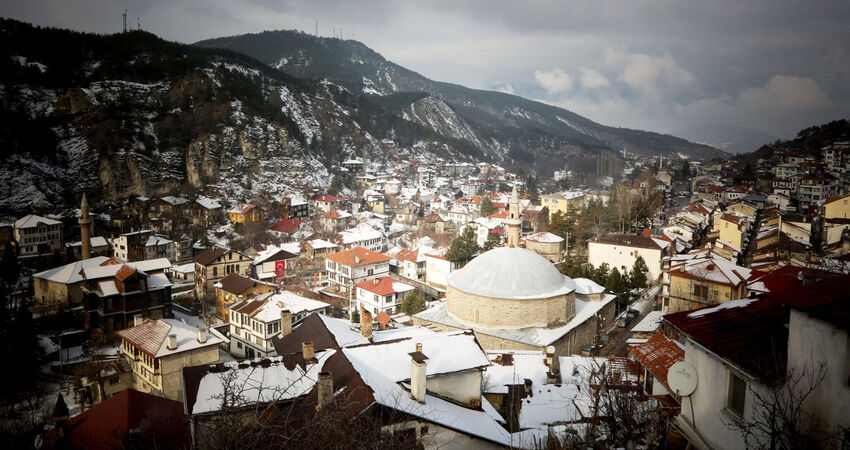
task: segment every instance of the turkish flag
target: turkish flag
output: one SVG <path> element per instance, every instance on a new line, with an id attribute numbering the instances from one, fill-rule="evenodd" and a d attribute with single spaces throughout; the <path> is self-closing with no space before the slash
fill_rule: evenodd
<path id="1" fill-rule="evenodd" d="M 284 275 L 286 268 L 286 262 L 287 261 L 284 260 L 280 261 L 276 261 L 275 264 L 275 275 L 280 276 Z"/>

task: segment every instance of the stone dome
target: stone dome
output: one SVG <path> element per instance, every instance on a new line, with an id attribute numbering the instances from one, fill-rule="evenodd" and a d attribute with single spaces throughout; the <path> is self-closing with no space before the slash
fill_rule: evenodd
<path id="1" fill-rule="evenodd" d="M 560 273 L 550 261 L 532 251 L 521 248 L 499 247 L 488 251 L 471 260 L 466 266 L 450 275 L 448 279 L 448 286 L 463 292 L 483 297 L 518 300 L 544 299 L 568 294 L 575 290 L 576 286 L 572 279 Z"/>

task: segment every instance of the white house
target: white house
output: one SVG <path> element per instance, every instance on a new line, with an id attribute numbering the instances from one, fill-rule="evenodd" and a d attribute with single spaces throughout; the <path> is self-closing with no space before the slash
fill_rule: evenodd
<path id="1" fill-rule="evenodd" d="M 354 248 L 325 256 L 325 266 L 329 283 L 340 292 L 349 292 L 357 283 L 389 274 L 389 265 L 390 257 L 361 247 Z"/>
<path id="2" fill-rule="evenodd" d="M 455 268 L 453 263 L 444 257 L 449 248 L 447 246 L 425 254 L 425 282 L 433 287 L 444 290 L 447 286 L 449 276 Z"/>
<path id="3" fill-rule="evenodd" d="M 385 243 L 386 239 L 383 232 L 378 230 L 366 223 L 362 223 L 352 228 L 339 233 L 339 242 L 344 249 L 351 249 L 357 247 L 361 247 L 376 252 L 381 252 L 385 250 Z"/>
<path id="4" fill-rule="evenodd" d="M 388 315 L 392 315 L 400 313 L 403 299 L 410 292 L 414 291 L 415 287 L 409 284 L 399 281 L 387 276 L 361 282 L 357 284 L 356 307 L 358 311 L 362 307 L 376 316 L 382 311 Z"/>
<path id="5" fill-rule="evenodd" d="M 706 308 L 666 315 L 665 322 L 685 337 L 685 360 L 695 372 L 697 384 L 692 394 L 682 399 L 681 415 L 677 417 L 678 426 L 692 443 L 701 448 L 742 449 L 760 447 L 756 439 L 769 443 L 769 435 L 755 435 L 747 442 L 740 431 L 730 424 L 770 420 L 770 412 L 776 407 L 784 412 L 797 405 L 800 396 L 784 402 L 769 394 L 768 386 L 775 383 L 790 383 L 787 388 L 799 395 L 813 383 L 815 388 L 802 404 L 804 414 L 817 418 L 818 424 L 814 436 L 820 438 L 850 428 L 850 387 L 848 383 L 848 354 L 850 347 L 846 317 L 849 307 L 842 297 L 833 293 L 847 286 L 846 276 L 769 294 L 765 299 L 741 299 Z M 817 382 L 820 373 L 824 378 Z"/>
<path id="6" fill-rule="evenodd" d="M 653 280 L 658 279 L 662 272 L 661 265 L 662 258 L 667 254 L 670 242 L 664 239 L 657 237 L 642 235 L 632 235 L 607 233 L 599 237 L 587 241 L 587 262 L 597 267 L 606 262 L 611 269 L 615 268 L 621 273 L 631 270 L 638 256 L 642 257 L 648 268 L 648 279 Z"/>
<path id="7" fill-rule="evenodd" d="M 267 293 L 229 306 L 230 322 L 230 353 L 239 358 L 250 358 L 272 356 L 277 355 L 272 342 L 272 338 L 286 335 L 307 316 L 312 313 L 326 314 L 330 304 L 306 298 L 289 291 L 283 291 L 279 293 Z"/>
<path id="8" fill-rule="evenodd" d="M 23 257 L 44 254 L 49 254 L 63 249 L 63 238 L 62 234 L 63 226 L 60 221 L 30 214 L 18 220 L 14 224 L 13 235 L 20 248 L 19 256 Z"/>

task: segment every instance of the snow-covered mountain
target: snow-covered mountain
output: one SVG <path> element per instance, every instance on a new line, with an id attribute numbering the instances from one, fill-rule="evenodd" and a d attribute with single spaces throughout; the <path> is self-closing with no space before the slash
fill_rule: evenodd
<path id="1" fill-rule="evenodd" d="M 523 166 L 545 174 L 573 162 L 591 160 L 600 149 L 638 148 L 634 142 L 645 141 L 649 147 L 685 153 L 710 149 L 667 136 L 604 127 L 564 110 L 498 93 L 433 82 L 385 60 L 362 44 L 289 33 L 299 38 L 298 46 L 257 59 L 235 51 L 167 42 L 142 30 L 106 36 L 43 28 L 11 20 L 0 20 L 0 143 L 5 153 L 0 165 L 0 215 L 72 206 L 84 191 L 95 200 L 118 201 L 133 196 L 154 196 L 196 191 L 237 201 L 264 197 L 270 201 L 283 195 L 329 185 L 333 168 L 367 150 L 373 164 L 389 167 L 395 158 L 410 158 L 429 164 L 438 161 L 492 161 L 512 168 Z M 339 67 L 337 56 L 318 58 L 317 54 L 338 47 L 345 49 L 346 63 Z M 380 142 L 391 138 L 400 150 L 390 155 Z M 312 71 L 336 75 L 316 78 Z"/>
<path id="2" fill-rule="evenodd" d="M 565 144 L 589 149 L 598 148 L 624 149 L 631 153 L 650 155 L 662 154 L 672 156 L 680 153 L 696 159 L 710 159 L 716 157 L 729 157 L 726 153 L 703 144 L 697 144 L 672 136 L 649 132 L 605 126 L 566 110 L 501 92 L 476 90 L 453 84 L 434 81 L 385 59 L 379 54 L 358 41 L 319 37 L 295 31 L 279 30 L 206 40 L 195 44 L 208 48 L 226 48 L 249 55 L 295 76 L 323 78 L 344 86 L 353 92 L 382 95 L 404 92 L 423 91 L 440 100 L 473 129 L 483 151 L 493 135 L 504 136 L 518 129 L 533 128 Z M 536 162 L 532 165 L 538 170 L 547 167 Z M 534 155 L 535 148 L 522 148 Z"/>

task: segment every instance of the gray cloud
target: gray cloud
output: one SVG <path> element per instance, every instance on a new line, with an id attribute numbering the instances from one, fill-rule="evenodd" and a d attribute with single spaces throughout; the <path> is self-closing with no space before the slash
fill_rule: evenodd
<path id="1" fill-rule="evenodd" d="M 317 18 L 321 35 L 343 32 L 343 37 L 359 39 L 389 59 L 432 78 L 480 88 L 496 89 L 566 107 L 601 123 L 670 132 L 692 125 L 723 123 L 756 128 L 784 138 L 809 125 L 850 115 L 850 50 L 850 2 L 839 0 L 804 2 L 789 0 L 717 0 L 710 2 L 671 0 L 638 0 L 626 2 L 572 1 L 438 0 L 427 2 L 380 0 L 341 1 L 335 0 L 121 0 L 33 0 L 0 4 L 0 15 L 45 25 L 99 32 L 120 31 L 120 13 L 127 7 L 132 21 L 139 15 L 143 28 L 175 41 L 192 42 L 206 38 L 282 28 L 313 32 Z"/>

